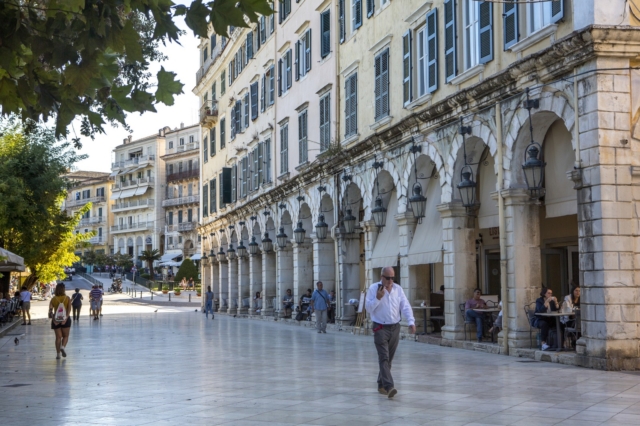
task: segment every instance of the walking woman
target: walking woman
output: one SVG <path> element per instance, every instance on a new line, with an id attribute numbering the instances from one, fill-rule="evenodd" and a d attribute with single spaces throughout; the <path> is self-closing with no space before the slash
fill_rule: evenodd
<path id="1" fill-rule="evenodd" d="M 55 333 L 55 345 L 57 354 L 56 359 L 60 359 L 60 355 L 66 357 L 65 347 L 68 341 L 71 323 L 71 319 L 69 315 L 72 307 L 70 298 L 66 296 L 64 284 L 58 284 L 55 289 L 54 297 L 51 300 L 49 307 L 49 315 L 52 319 L 51 324 L 51 328 Z"/>
<path id="2" fill-rule="evenodd" d="M 73 309 L 73 319 L 74 321 L 79 320 L 83 297 L 81 293 L 79 288 L 75 288 L 75 292 L 72 296 L 71 302 Z"/>

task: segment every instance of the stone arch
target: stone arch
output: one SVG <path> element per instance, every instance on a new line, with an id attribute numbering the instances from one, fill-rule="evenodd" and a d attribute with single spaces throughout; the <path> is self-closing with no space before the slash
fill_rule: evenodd
<path id="1" fill-rule="evenodd" d="M 450 170 L 448 179 L 450 183 L 451 192 L 449 195 L 449 201 L 460 200 L 457 190 L 457 186 L 461 180 L 461 171 L 465 164 L 464 153 L 466 148 L 467 162 L 471 168 L 475 182 L 478 182 L 478 176 L 479 170 L 482 165 L 481 163 L 485 161 L 487 156 L 491 155 L 491 147 L 486 144 L 481 138 L 472 135 L 465 138 L 464 148 L 462 144 L 462 136 L 456 137 L 458 143 L 454 142 L 452 149 L 457 146 L 456 151 L 452 151 L 452 155 L 455 156 L 455 160 Z"/>
<path id="2" fill-rule="evenodd" d="M 328 225 L 330 230 L 334 225 L 335 221 L 334 220 L 334 208 L 335 208 L 334 204 L 333 199 L 329 194 L 325 193 L 322 197 L 320 201 L 317 217 L 318 221 L 320 214 L 324 215 L 325 221 Z"/>
<path id="3" fill-rule="evenodd" d="M 352 181 L 346 185 L 342 193 L 343 197 L 341 205 L 343 206 L 341 214 L 346 215 L 348 210 L 351 210 L 351 214 L 356 217 L 356 220 L 359 221 L 359 212 L 363 209 L 365 205 L 364 200 L 363 193 L 361 189 L 356 183 Z"/>
<path id="4" fill-rule="evenodd" d="M 422 155 L 428 157 L 430 161 L 434 163 L 440 184 L 442 187 L 446 182 L 446 173 L 444 169 L 445 166 L 442 157 L 433 143 L 423 143 L 421 144 L 415 144 L 422 148 L 422 152 L 415 158 L 419 159 Z M 414 162 L 415 160 L 413 154 L 408 153 L 406 163 L 406 167 L 404 168 L 402 181 L 408 189 L 412 184 L 411 177 L 414 173 Z M 407 194 L 411 195 L 410 188 Z"/>
<path id="5" fill-rule="evenodd" d="M 128 238 L 127 239 L 127 247 L 132 247 L 134 245 L 133 240 L 134 239 L 130 237 Z"/>
<path id="6" fill-rule="evenodd" d="M 238 241 L 238 237 L 235 228 L 230 234 L 230 243 L 237 245 Z"/>
<path id="7" fill-rule="evenodd" d="M 136 246 L 142 246 L 143 242 L 143 240 L 141 236 L 138 236 L 136 239 L 136 243 L 135 241 Z"/>
<path id="8" fill-rule="evenodd" d="M 282 211 L 279 222 L 279 228 L 283 228 L 284 232 L 288 237 L 289 239 L 293 239 L 293 234 L 294 224 L 291 215 L 287 209 Z M 278 233 L 281 231 L 278 229 Z"/>

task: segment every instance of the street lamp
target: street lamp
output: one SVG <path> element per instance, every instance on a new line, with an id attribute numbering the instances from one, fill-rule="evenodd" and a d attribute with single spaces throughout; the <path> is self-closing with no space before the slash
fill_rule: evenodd
<path id="1" fill-rule="evenodd" d="M 540 145 L 533 140 L 533 130 L 531 112 L 531 108 L 539 108 L 539 99 L 529 99 L 529 87 L 526 92 L 527 99 L 524 103 L 524 107 L 528 110 L 529 119 L 530 143 L 525 151 L 525 161 L 522 166 L 526 183 L 532 197 L 539 198 L 544 195 L 543 181 L 544 179 L 544 171 L 546 164 L 543 160 L 542 155 L 542 150 Z"/>
<path id="2" fill-rule="evenodd" d="M 229 244 L 229 247 L 227 251 L 227 256 L 229 260 L 235 260 L 237 257 L 236 251 L 233 247 L 233 244 Z"/>
<path id="3" fill-rule="evenodd" d="M 422 193 L 422 187 L 420 183 L 416 182 L 413 186 L 413 195 L 409 198 L 409 202 L 414 216 L 418 221 L 418 223 L 421 223 L 422 219 L 425 215 L 426 205 L 427 199 Z"/>
<path id="4" fill-rule="evenodd" d="M 259 249 L 259 245 L 256 241 L 256 237 L 254 236 L 253 235 L 251 241 L 248 245 L 249 254 L 254 255 L 258 254 Z"/>
<path id="5" fill-rule="evenodd" d="M 461 180 L 457 187 L 459 190 L 463 206 L 468 209 L 474 207 L 476 203 L 476 189 L 477 185 L 473 177 L 473 170 L 470 163 L 467 162 L 466 145 L 465 135 L 472 132 L 471 126 L 462 126 L 463 119 L 461 116 L 460 121 L 459 133 L 462 135 L 463 140 L 462 142 L 464 158 L 464 164 L 461 170 Z"/>
<path id="6" fill-rule="evenodd" d="M 315 225 L 316 235 L 319 240 L 323 240 L 327 238 L 328 229 L 328 225 L 325 221 L 324 213 L 323 215 L 322 212 L 319 216 L 319 220 L 317 224 Z"/>
<path id="7" fill-rule="evenodd" d="M 306 232 L 302 225 L 302 221 L 298 221 L 296 229 L 292 232 L 294 232 L 294 239 L 296 243 L 296 244 L 300 244 L 304 243 L 305 240 L 305 236 Z"/>
<path id="8" fill-rule="evenodd" d="M 269 237 L 269 233 L 265 232 L 264 237 L 261 242 L 262 242 L 262 246 L 264 251 L 267 252 L 271 252 L 273 249 L 273 245 L 272 241 Z"/>
<path id="9" fill-rule="evenodd" d="M 284 227 L 280 227 L 279 229 L 279 233 L 277 234 L 276 239 L 278 246 L 282 249 L 286 247 L 288 241 L 288 237 L 285 232 Z"/>
<path id="10" fill-rule="evenodd" d="M 346 233 L 350 234 L 354 233 L 356 224 L 356 217 L 352 215 L 352 211 L 351 209 L 347 209 L 346 214 L 343 219 L 343 223 L 345 230 Z"/>
<path id="11" fill-rule="evenodd" d="M 237 248 L 237 253 L 238 257 L 243 258 L 245 258 L 247 255 L 247 249 L 244 245 L 242 240 L 241 239 L 240 243 Z"/>
<path id="12" fill-rule="evenodd" d="M 387 209 L 383 206 L 383 202 L 381 196 L 377 196 L 375 200 L 375 205 L 372 211 L 372 216 L 375 224 L 380 231 L 386 224 Z"/>
<path id="13" fill-rule="evenodd" d="M 222 246 L 221 246 L 219 251 L 217 257 L 220 262 L 224 262 L 226 259 L 226 255 Z"/>

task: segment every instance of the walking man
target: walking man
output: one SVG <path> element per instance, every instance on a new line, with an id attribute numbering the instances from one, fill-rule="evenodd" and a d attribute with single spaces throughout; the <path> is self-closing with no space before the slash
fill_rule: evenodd
<path id="1" fill-rule="evenodd" d="M 366 308 L 369 312 L 373 323 L 374 341 L 378 354 L 379 363 L 378 392 L 391 398 L 397 394 L 391 374 L 391 367 L 393 359 L 399 340 L 401 313 L 409 325 L 409 333 L 415 333 L 416 329 L 412 309 L 400 285 L 394 284 L 395 274 L 393 267 L 384 267 L 381 273 L 381 280 L 370 287 L 366 296 Z"/>
<path id="2" fill-rule="evenodd" d="M 210 286 L 207 287 L 207 291 L 205 294 L 206 299 L 205 300 L 205 308 L 206 318 L 208 319 L 209 312 L 211 312 L 212 317 L 212 321 L 214 319 L 213 304 L 214 293 L 212 291 Z"/>
<path id="3" fill-rule="evenodd" d="M 94 285 L 90 293 L 91 305 L 91 310 L 95 320 L 99 320 L 98 316 L 100 308 L 100 302 L 102 297 L 102 293 L 98 285 Z"/>
<path id="4" fill-rule="evenodd" d="M 327 310 L 330 305 L 329 299 L 329 295 L 323 288 L 323 284 L 320 280 L 317 283 L 317 289 L 313 293 L 311 297 L 310 304 L 311 312 L 316 311 L 316 326 L 318 334 L 322 333 L 326 333 L 326 329 L 328 317 L 327 314 Z"/>

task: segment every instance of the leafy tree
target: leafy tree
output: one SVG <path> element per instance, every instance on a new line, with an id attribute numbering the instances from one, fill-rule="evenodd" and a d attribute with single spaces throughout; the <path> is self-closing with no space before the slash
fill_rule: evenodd
<path id="1" fill-rule="evenodd" d="M 53 131 L 29 122 L 30 131 L 26 132 L 20 120 L 12 117 L 0 122 L 0 205 L 0 246 L 23 257 L 31 272 L 25 283 L 29 288 L 38 280 L 51 281 L 64 274 L 64 267 L 72 264 L 79 259 L 74 253 L 77 246 L 92 237 L 93 233 L 77 234 L 73 231 L 81 219 L 81 215 L 88 211 L 90 205 L 85 206 L 70 217 L 60 208 L 66 196 L 67 182 L 62 176 L 78 161 L 85 157 L 77 155 L 68 142 L 57 142 Z"/>
<path id="2" fill-rule="evenodd" d="M 109 265 L 113 264 L 113 262 L 111 258 L 108 254 L 101 252 L 97 252 L 95 258 L 95 265 L 100 267 L 104 267 L 104 266 L 109 264 Z"/>
<path id="3" fill-rule="evenodd" d="M 188 280 L 192 278 L 197 281 L 198 277 L 198 270 L 194 263 L 191 259 L 187 258 L 183 260 L 183 261 L 175 277 L 175 282 L 180 282 L 184 278 Z"/>
<path id="4" fill-rule="evenodd" d="M 149 270 L 149 271 L 153 272 L 153 262 L 156 261 L 160 260 L 162 256 L 161 257 L 160 253 L 158 249 L 154 249 L 152 250 L 146 250 L 142 251 L 140 257 L 139 255 L 139 259 L 147 263 Z"/>
<path id="5" fill-rule="evenodd" d="M 272 14 L 271 0 L 216 0 L 205 3 L 201 0 L 195 0 L 189 5 L 176 5 L 169 0 L 0 0 L 0 102 L 2 114 L 17 113 L 25 120 L 56 119 L 55 133 L 58 137 L 66 135 L 69 124 L 76 118 L 82 119 L 81 133 L 89 136 L 103 131 L 104 120 L 126 124 L 125 113 L 154 111 L 157 103 L 172 105 L 176 94 L 182 93 L 183 84 L 175 80 L 176 74 L 161 67 L 152 85 L 148 73 L 149 62 L 157 58 L 158 43 L 177 42 L 180 32 L 174 21 L 178 15 L 184 18 L 186 23 L 196 36 L 207 37 L 210 24 L 217 34 L 226 36 L 228 26 L 247 27 L 248 21 L 256 22 L 259 16 Z"/>
<path id="6" fill-rule="evenodd" d="M 96 265 L 97 255 L 97 253 L 93 250 L 89 250 L 84 253 L 81 257 L 82 262 L 83 264 L 91 266 Z"/>
<path id="7" fill-rule="evenodd" d="M 133 257 L 128 254 L 117 253 L 113 255 L 113 260 L 116 265 L 117 266 L 122 268 L 126 270 L 131 268 L 133 265 Z"/>

